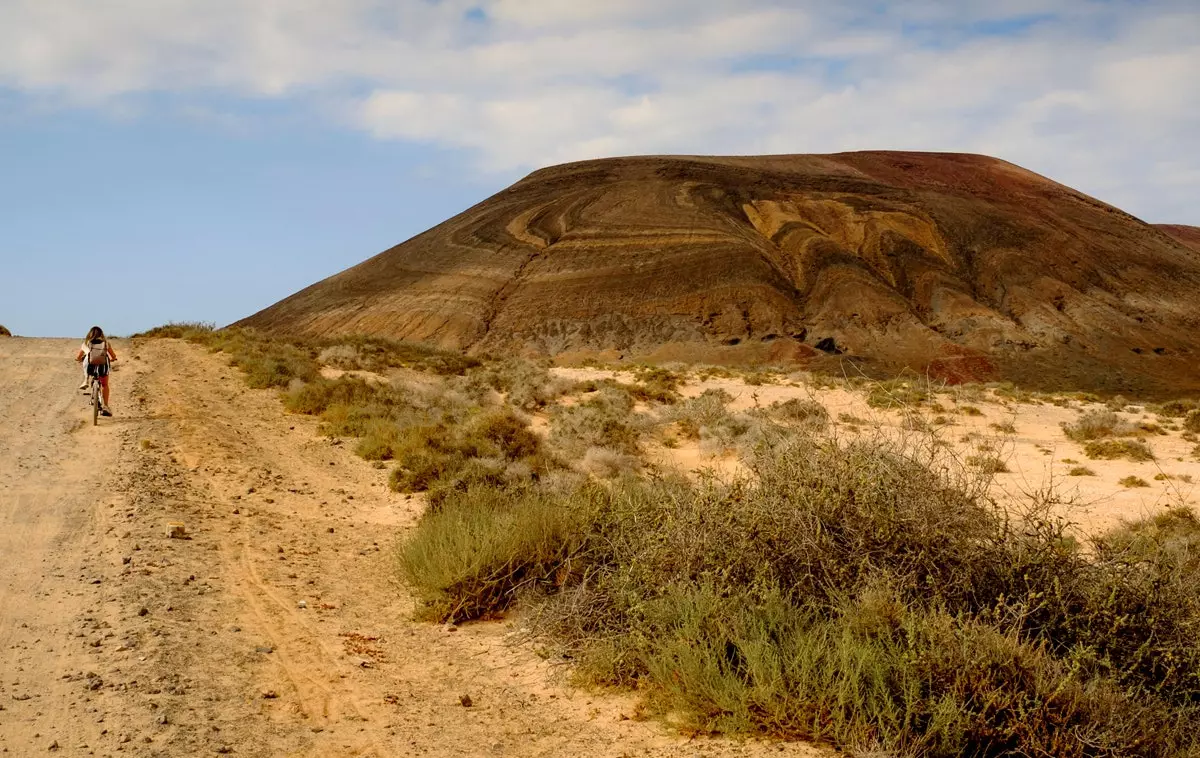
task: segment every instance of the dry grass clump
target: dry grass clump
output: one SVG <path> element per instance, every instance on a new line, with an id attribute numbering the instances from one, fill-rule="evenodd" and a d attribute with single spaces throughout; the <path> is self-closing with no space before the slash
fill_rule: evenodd
<path id="1" fill-rule="evenodd" d="M 610 486 L 586 484 L 550 492 L 541 486 L 507 491 L 468 488 L 425 517 L 401 551 L 401 566 L 430 619 L 468 619 L 501 612 L 521 596 L 532 602 L 534 628 L 572 657 L 584 681 L 637 687 L 650 705 L 690 731 L 754 733 L 828 741 L 850 752 L 905 755 L 1184 756 L 1197 749 L 1200 690 L 1200 525 L 1187 510 L 1124 527 L 1083 549 L 1067 536 L 1067 525 L 1051 516 L 1051 502 L 1037 501 L 1016 521 L 989 506 L 983 495 L 987 481 L 948 467 L 926 447 L 897 447 L 883 440 L 837 441 L 796 435 L 763 446 L 750 464 L 754 475 L 733 482 L 623 479 Z"/>
<path id="2" fill-rule="evenodd" d="M 457 352 L 444 350 L 420 344 L 378 337 L 361 335 L 342 337 L 324 341 L 319 357 L 322 363 L 345 370 L 360 370 L 380 373 L 392 368 L 407 368 L 443 376 L 461 375 L 470 369 L 480 365 L 480 361 Z"/>
<path id="3" fill-rule="evenodd" d="M 967 465 L 975 467 L 985 474 L 991 474 L 1008 473 L 1010 470 L 1005 461 L 994 455 L 973 455 L 966 458 Z"/>
<path id="4" fill-rule="evenodd" d="M 1068 472 L 1068 476 L 1094 476 L 1095 472 L 1091 469 L 1085 466 L 1073 466 Z"/>
<path id="5" fill-rule="evenodd" d="M 1157 415 L 1168 418 L 1182 418 L 1187 416 L 1190 412 L 1200 410 L 1200 401 L 1189 399 L 1181 399 L 1150 406 L 1146 410 Z"/>
<path id="6" fill-rule="evenodd" d="M 1124 458 L 1134 461 L 1147 461 L 1154 460 L 1153 452 L 1144 441 L 1137 439 L 1103 439 L 1090 441 L 1084 444 L 1084 454 L 1091 459 L 1111 460 Z"/>
<path id="7" fill-rule="evenodd" d="M 1012 422 L 1003 422 L 1001 423 L 993 423 L 989 424 L 989 427 L 1003 434 L 1016 434 L 1017 430 L 1015 426 Z"/>
<path id="8" fill-rule="evenodd" d="M 1077 442 L 1083 442 L 1110 437 L 1128 436 L 1138 433 L 1137 427 L 1129 422 L 1122 419 L 1114 412 L 1110 410 L 1093 410 L 1083 414 L 1072 423 L 1063 423 L 1062 427 L 1065 435 L 1070 439 Z"/>
<path id="9" fill-rule="evenodd" d="M 955 411 L 961 415 L 977 417 L 985 415 L 978 407 L 970 405 L 959 405 L 961 406 L 956 406 Z"/>
<path id="10" fill-rule="evenodd" d="M 889 381 L 873 382 L 870 386 L 867 393 L 867 403 L 869 407 L 881 409 L 892 409 L 918 406 L 928 400 L 931 395 L 930 389 L 913 380 L 887 380 Z"/>
<path id="11" fill-rule="evenodd" d="M 1129 475 L 1119 480 L 1118 483 L 1127 488 L 1133 488 L 1148 487 L 1150 486 L 1148 482 L 1141 478 L 1133 475 Z"/>
<path id="12" fill-rule="evenodd" d="M 814 400 L 808 399 L 792 398 L 787 400 L 777 401 L 766 409 L 768 415 L 778 420 L 788 423 L 822 427 L 828 422 L 829 416 L 828 412 L 822 404 Z"/>
<path id="13" fill-rule="evenodd" d="M 1200 410 L 1190 410 L 1187 414 L 1183 422 L 1182 427 L 1185 432 L 1196 434 L 1200 432 Z"/>

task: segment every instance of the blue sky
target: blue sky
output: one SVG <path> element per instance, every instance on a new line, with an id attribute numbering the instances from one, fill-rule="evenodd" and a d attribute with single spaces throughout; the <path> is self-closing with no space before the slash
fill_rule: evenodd
<path id="1" fill-rule="evenodd" d="M 640 153 L 773 153 L 879 149 L 978 151 L 1011 160 L 1152 221 L 1200 224 L 1200 4 L 1186 0 L 985 0 L 827 3 L 772 0 L 623 0 L 337 0 L 0 0 L 0 324 L 25 335 L 76 335 L 96 321 L 113 333 L 128 333 L 170 320 L 232 321 L 391 246 L 459 212 L 535 168 L 567 160 Z"/>

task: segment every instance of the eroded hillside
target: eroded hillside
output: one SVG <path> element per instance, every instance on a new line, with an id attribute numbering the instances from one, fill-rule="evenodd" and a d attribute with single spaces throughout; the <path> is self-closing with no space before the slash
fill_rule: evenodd
<path id="1" fill-rule="evenodd" d="M 873 373 L 909 369 L 949 380 L 1008 378 L 1035 385 L 1146 392 L 1200 388 L 1194 367 L 1200 354 L 1200 255 L 1177 228 L 1160 228 L 1012 164 L 975 155 L 865 152 L 832 155 L 747 158 L 653 157 L 590 161 L 543 169 L 445 223 L 249 317 L 243 325 L 314 336 L 361 333 L 424 341 L 474 352 L 519 352 L 731 362 L 791 362 Z"/>

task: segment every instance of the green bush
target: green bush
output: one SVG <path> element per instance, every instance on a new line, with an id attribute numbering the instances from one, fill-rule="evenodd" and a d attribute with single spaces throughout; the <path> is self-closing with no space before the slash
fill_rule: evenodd
<path id="1" fill-rule="evenodd" d="M 1082 551 L 1046 502 L 1036 502 L 1017 520 L 991 507 L 983 496 L 989 480 L 954 470 L 929 450 L 864 439 L 841 445 L 825 438 L 774 438 L 749 462 L 753 476 L 728 483 L 668 477 L 553 490 L 539 485 L 508 491 L 476 486 L 454 493 L 422 521 L 402 553 L 402 566 L 431 619 L 467 619 L 503 611 L 523 593 L 532 599 L 531 624 L 571 656 L 585 681 L 638 687 L 654 706 L 693 730 L 753 732 L 830 741 L 848 750 L 913 755 L 1185 755 L 1195 748 L 1200 697 L 1200 526 L 1188 511 L 1124 527 Z"/>

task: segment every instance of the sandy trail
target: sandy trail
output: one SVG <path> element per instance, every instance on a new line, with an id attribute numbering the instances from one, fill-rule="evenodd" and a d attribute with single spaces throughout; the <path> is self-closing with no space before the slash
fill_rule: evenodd
<path id="1" fill-rule="evenodd" d="M 415 524 L 421 502 L 388 491 L 385 473 L 318 434 L 313 420 L 284 415 L 275 393 L 249 390 L 223 360 L 191 345 L 167 340 L 117 347 L 124 360 L 114 379 L 114 417 L 92 428 L 67 340 L 5 340 L 0 345 L 0 565 L 0 753 L 83 755 L 175 756 L 226 753 L 259 756 L 635 756 L 815 755 L 806 745 L 683 739 L 655 723 L 637 721 L 631 699 L 578 692 L 564 685 L 556 667 L 506 637 L 511 630 L 499 622 L 454 628 L 412 622 L 412 600 L 394 578 L 392 551 L 397 537 Z M 190 539 L 167 539 L 164 527 L 173 520 L 185 524 Z"/>

